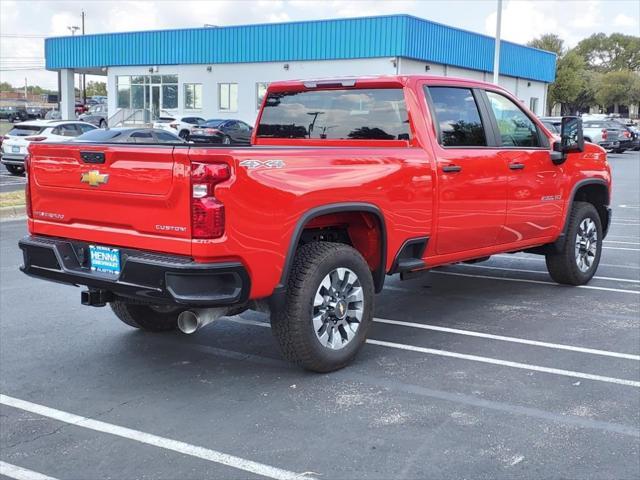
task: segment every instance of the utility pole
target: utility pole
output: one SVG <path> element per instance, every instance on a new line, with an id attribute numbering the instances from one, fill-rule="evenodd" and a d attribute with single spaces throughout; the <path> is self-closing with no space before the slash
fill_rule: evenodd
<path id="1" fill-rule="evenodd" d="M 83 100 L 83 104 L 86 105 L 86 77 L 84 73 L 82 75 L 82 84 Z M 83 37 L 85 34 L 85 12 L 83 9 L 81 15 L 82 19 L 81 28 Z"/>
<path id="2" fill-rule="evenodd" d="M 28 100 L 28 86 L 27 77 L 25 77 L 24 95 L 25 100 Z"/>
<path id="3" fill-rule="evenodd" d="M 494 55 L 493 78 L 493 83 L 497 85 L 499 82 L 500 51 L 500 47 L 502 7 L 502 0 L 497 0 L 497 16 L 496 29 L 495 44 Z"/>

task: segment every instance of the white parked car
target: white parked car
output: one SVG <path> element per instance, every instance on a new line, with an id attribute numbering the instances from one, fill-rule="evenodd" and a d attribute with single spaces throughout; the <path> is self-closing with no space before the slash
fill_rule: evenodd
<path id="1" fill-rule="evenodd" d="M 176 134 L 184 140 L 188 140 L 192 129 L 193 128 L 207 121 L 203 118 L 191 115 L 180 115 L 178 116 L 160 116 L 153 124 L 153 128 L 162 129 L 172 133 Z"/>
<path id="2" fill-rule="evenodd" d="M 28 152 L 28 147 L 31 142 L 63 142 L 68 141 L 80 135 L 96 128 L 96 127 L 85 122 L 75 121 L 49 120 L 36 120 L 15 124 L 13 127 L 3 138 L 2 145 L 2 155 L 1 162 L 12 175 L 20 175 L 24 173 L 24 160 Z"/>

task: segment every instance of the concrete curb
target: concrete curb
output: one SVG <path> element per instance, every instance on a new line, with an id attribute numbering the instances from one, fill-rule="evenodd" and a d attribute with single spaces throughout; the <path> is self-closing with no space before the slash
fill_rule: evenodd
<path id="1" fill-rule="evenodd" d="M 0 207 L 0 220 L 4 220 L 17 219 L 18 217 L 22 217 L 26 216 L 26 205 L 15 205 L 17 206 Z"/>

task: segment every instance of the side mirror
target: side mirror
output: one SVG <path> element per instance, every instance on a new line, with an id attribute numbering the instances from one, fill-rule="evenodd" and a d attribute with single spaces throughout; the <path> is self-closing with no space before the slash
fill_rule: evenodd
<path id="1" fill-rule="evenodd" d="M 567 154 L 585 151 L 584 150 L 584 138 L 581 118 L 577 117 L 563 117 L 561 123 L 560 142 L 556 142 L 554 145 L 554 152 L 552 152 L 552 160 L 554 164 L 558 165 L 566 162 Z"/>

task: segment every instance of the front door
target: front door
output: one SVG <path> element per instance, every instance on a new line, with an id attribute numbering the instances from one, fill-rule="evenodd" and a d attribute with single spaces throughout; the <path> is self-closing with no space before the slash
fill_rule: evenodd
<path id="1" fill-rule="evenodd" d="M 149 85 L 149 107 L 151 115 L 151 119 L 154 120 L 158 119 L 160 115 L 161 105 L 161 101 L 160 97 L 161 89 L 160 85 Z"/>
<path id="2" fill-rule="evenodd" d="M 557 219 L 561 217 L 566 194 L 564 190 L 563 168 L 552 163 L 548 141 L 532 119 L 511 99 L 499 92 L 486 91 L 487 100 L 500 138 L 499 155 L 508 166 L 508 193 L 506 222 L 497 242 L 503 244 L 556 236 L 559 232 L 559 225 Z"/>
<path id="3" fill-rule="evenodd" d="M 507 192 L 507 172 L 504 160 L 500 159 L 493 145 L 493 139 L 486 112 L 481 115 L 479 91 L 455 86 L 430 86 L 425 91 L 438 135 L 438 141 L 434 149 L 437 161 L 438 189 L 438 202 L 436 250 L 437 255 L 453 254 L 495 245 L 498 236 L 504 225 L 506 214 Z"/>

